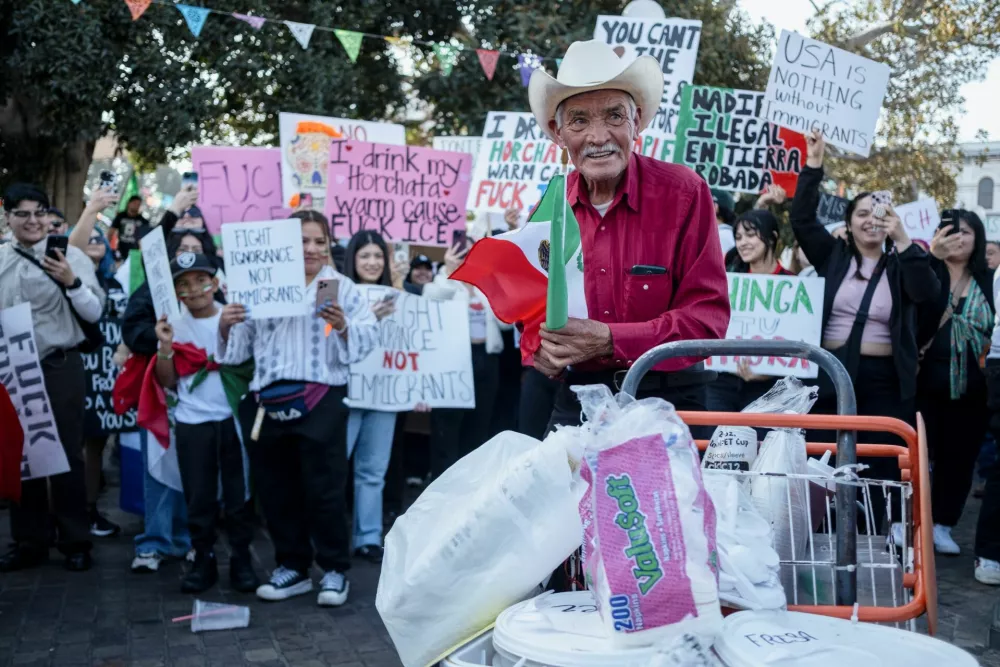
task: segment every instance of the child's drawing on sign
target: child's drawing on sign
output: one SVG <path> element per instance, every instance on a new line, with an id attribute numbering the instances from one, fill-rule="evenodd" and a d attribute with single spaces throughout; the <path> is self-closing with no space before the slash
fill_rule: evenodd
<path id="1" fill-rule="evenodd" d="M 288 148 L 287 162 L 293 167 L 294 180 L 300 191 L 312 194 L 315 205 L 321 208 L 325 197 L 327 186 L 327 166 L 329 162 L 331 140 L 343 138 L 336 129 L 323 123 L 315 121 L 302 121 L 297 124 L 295 134 Z"/>

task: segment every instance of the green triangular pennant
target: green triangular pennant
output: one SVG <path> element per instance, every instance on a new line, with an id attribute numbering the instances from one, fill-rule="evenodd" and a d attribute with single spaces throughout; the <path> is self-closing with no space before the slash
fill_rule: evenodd
<path id="1" fill-rule="evenodd" d="M 434 43 L 432 46 L 441 68 L 442 74 L 446 77 L 450 75 L 457 60 L 457 56 L 459 49 L 453 45 L 445 43 Z"/>
<path id="2" fill-rule="evenodd" d="M 356 61 L 360 51 L 363 38 L 363 34 L 359 32 L 339 29 L 333 30 L 353 63 Z"/>

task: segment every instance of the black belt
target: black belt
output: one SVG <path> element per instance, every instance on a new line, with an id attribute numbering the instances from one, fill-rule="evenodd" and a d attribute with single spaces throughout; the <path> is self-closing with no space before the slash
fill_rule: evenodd
<path id="1" fill-rule="evenodd" d="M 678 388 L 699 386 L 708 384 L 716 380 L 719 374 L 715 371 L 706 370 L 703 363 L 700 362 L 688 368 L 671 372 L 650 371 L 646 373 L 640 381 L 638 387 L 638 392 L 649 393 Z M 625 379 L 628 369 L 591 372 L 570 371 L 566 375 L 566 385 L 586 385 L 601 384 L 611 387 L 616 391 L 620 391 Z"/>
<path id="2" fill-rule="evenodd" d="M 41 358 L 41 363 L 48 363 L 46 362 L 56 363 L 65 361 L 73 353 L 77 353 L 79 349 L 75 347 L 68 349 L 58 349 L 51 352 L 42 359 Z"/>

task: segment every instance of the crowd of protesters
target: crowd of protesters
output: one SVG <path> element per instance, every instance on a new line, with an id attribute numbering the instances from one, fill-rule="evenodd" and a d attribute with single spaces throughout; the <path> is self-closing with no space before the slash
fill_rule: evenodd
<path id="1" fill-rule="evenodd" d="M 400 512 L 402 480 L 421 486 L 504 428 L 542 438 L 566 388 L 519 354 L 517 328 L 498 321 L 480 290 L 448 279 L 466 258 L 468 244 L 448 248 L 439 267 L 425 255 L 401 255 L 378 233 L 368 230 L 337 243 L 323 214 L 307 209 L 293 214 L 301 221 L 308 303 L 322 280 L 337 279 L 338 294 L 308 316 L 254 320 L 248 307 L 226 303 L 225 266 L 197 207 L 197 187 L 186 185 L 157 222 L 165 235 L 182 316 L 175 320 L 157 319 L 148 285 L 121 285 L 119 269 L 153 226 L 142 213 L 142 198 L 132 197 L 109 225 L 98 222 L 99 213 L 117 202 L 112 192 L 98 190 L 72 230 L 43 190 L 15 184 L 3 196 L 10 236 L 0 247 L 0 309 L 28 301 L 48 395 L 71 471 L 48 479 L 27 481 L 10 512 L 14 547 L 0 558 L 0 572 L 32 567 L 47 559 L 54 545 L 71 571 L 91 567 L 91 538 L 113 538 L 121 530 L 97 510 L 107 435 L 83 438 L 84 372 L 80 351 L 88 343 L 88 326 L 110 316 L 122 319 L 122 344 L 114 356 L 138 394 L 154 378 L 163 426 L 144 429 L 175 444 L 181 490 L 151 476 L 143 446 L 144 532 L 135 538 L 134 573 L 156 572 L 170 560 L 190 560 L 180 588 L 189 594 L 205 591 L 218 581 L 217 532 L 225 529 L 230 586 L 272 601 L 314 591 L 312 565 L 322 569 L 317 603 L 334 607 L 347 601 L 351 559 L 381 563 L 384 525 Z M 1000 473 L 992 431 L 1000 431 L 1000 348 L 995 305 L 1000 293 L 1000 244 L 987 242 L 982 221 L 970 210 L 949 210 L 929 245 L 912 242 L 895 211 L 863 192 L 849 201 L 843 226 L 830 230 L 817 220 L 825 147 L 822 136 L 807 136 L 808 158 L 792 197 L 779 187 L 770 187 L 740 215 L 729 193 L 712 192 L 725 266 L 729 273 L 817 276 L 825 279 L 822 346 L 839 357 L 855 382 L 859 415 L 896 417 L 913 425 L 918 409 L 925 418 L 933 462 L 934 547 L 942 554 L 960 553 L 952 535 L 977 476 L 986 481 L 977 537 L 975 578 L 1000 586 Z M 378 343 L 377 322 L 395 312 L 391 299 L 369 306 L 356 285 L 382 285 L 433 300 L 460 301 L 467 309 L 477 407 L 467 410 L 416 407 L 412 414 L 345 407 L 349 365 L 363 359 Z M 757 375 L 745 359 L 734 373 L 721 373 L 688 409 L 740 411 L 773 386 L 776 378 Z M 274 570 L 260 582 L 249 555 L 259 506 L 274 545 Z M 423 419 L 429 433 L 427 457 L 411 457 L 414 435 L 404 431 L 411 419 Z M 898 478 L 899 468 L 889 459 L 864 460 L 874 478 Z M 833 389 L 822 376 L 816 413 L 835 411 Z M 783 248 L 779 218 L 787 214 L 796 243 Z M 68 235 L 66 251 L 45 252 L 49 235 Z M 894 435 L 859 433 L 861 443 L 895 443 Z M 524 224 L 522 212 L 509 211 L 499 232 Z M 876 522 L 886 518 L 884 503 L 873 508 Z"/>

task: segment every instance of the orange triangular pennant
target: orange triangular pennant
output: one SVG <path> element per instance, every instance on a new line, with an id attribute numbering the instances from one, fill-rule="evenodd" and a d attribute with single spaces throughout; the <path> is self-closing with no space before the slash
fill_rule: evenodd
<path id="1" fill-rule="evenodd" d="M 148 8 L 152 0 L 125 0 L 131 14 L 133 21 L 137 21 Z"/>

